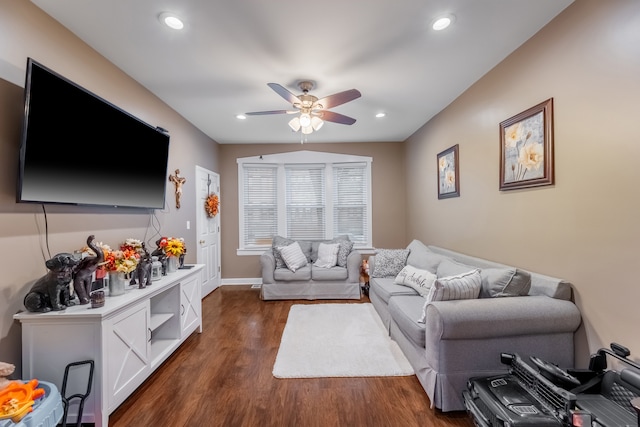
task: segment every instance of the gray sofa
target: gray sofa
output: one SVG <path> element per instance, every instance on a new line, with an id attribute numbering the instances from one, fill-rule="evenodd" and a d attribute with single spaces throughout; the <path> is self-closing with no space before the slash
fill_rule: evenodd
<path id="1" fill-rule="evenodd" d="M 394 277 L 370 277 L 370 299 L 389 331 L 391 337 L 396 341 L 411 364 L 433 407 L 445 411 L 465 410 L 462 394 L 470 377 L 494 375 L 505 372 L 507 367 L 500 362 L 500 352 L 518 353 L 522 357 L 536 356 L 565 368 L 574 366 L 574 334 L 581 322 L 580 312 L 572 301 L 572 289 L 570 284 L 562 280 L 473 257 L 434 246 L 427 246 L 415 239 L 407 248 L 409 253 L 405 264 L 442 276 L 444 265 L 448 277 L 457 268 L 458 272 L 478 268 L 482 277 L 481 293 L 478 298 L 427 302 L 424 293 L 414 287 L 396 284 Z M 505 272 L 515 273 L 520 277 L 530 277 L 530 287 L 525 288 L 526 296 L 492 297 L 487 292 L 491 277 Z M 370 274 L 376 275 L 376 256 L 370 256 L 369 261 Z"/>
<path id="2" fill-rule="evenodd" d="M 353 244 L 345 235 L 332 240 L 297 240 L 307 260 L 307 265 L 292 271 L 278 259 L 277 248 L 291 244 L 294 240 L 276 236 L 273 240 L 272 249 L 265 251 L 260 258 L 262 276 L 261 297 L 264 300 L 303 299 L 309 300 L 320 299 L 361 299 L 361 290 L 359 282 L 360 267 L 362 258 L 358 251 L 353 250 Z M 338 264 L 330 268 L 317 267 L 313 265 L 317 261 L 319 243 L 340 243 L 340 252 L 338 258 Z"/>

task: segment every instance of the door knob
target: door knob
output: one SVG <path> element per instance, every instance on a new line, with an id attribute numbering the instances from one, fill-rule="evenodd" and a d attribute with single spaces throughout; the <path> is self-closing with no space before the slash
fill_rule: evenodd
<path id="1" fill-rule="evenodd" d="M 199 243 L 201 244 L 205 244 L 205 240 L 200 240 Z"/>

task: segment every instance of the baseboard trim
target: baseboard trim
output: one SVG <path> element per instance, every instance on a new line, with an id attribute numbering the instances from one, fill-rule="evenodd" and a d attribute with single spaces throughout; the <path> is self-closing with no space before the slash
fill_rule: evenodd
<path id="1" fill-rule="evenodd" d="M 260 278 L 231 278 L 225 279 L 224 277 L 221 281 L 221 285 L 233 285 L 231 286 L 240 285 L 261 285 L 262 283 L 262 279 Z"/>

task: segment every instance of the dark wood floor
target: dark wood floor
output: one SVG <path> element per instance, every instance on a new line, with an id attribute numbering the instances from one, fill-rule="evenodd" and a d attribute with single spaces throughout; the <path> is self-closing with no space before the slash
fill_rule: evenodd
<path id="1" fill-rule="evenodd" d="M 272 376 L 272 369 L 290 307 L 294 304 L 327 303 L 331 301 L 260 301 L 258 290 L 245 286 L 223 286 L 203 299 L 203 333 L 193 335 L 133 394 L 109 418 L 110 427 L 222 426 L 473 426 L 465 412 L 445 413 L 430 408 L 428 399 L 415 376 L 401 377 L 300 379 L 277 379 Z"/>

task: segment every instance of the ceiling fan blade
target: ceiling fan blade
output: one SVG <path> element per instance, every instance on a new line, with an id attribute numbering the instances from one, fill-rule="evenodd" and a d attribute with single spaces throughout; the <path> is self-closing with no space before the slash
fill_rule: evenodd
<path id="1" fill-rule="evenodd" d="M 283 98 L 292 104 L 299 103 L 303 102 L 297 96 L 282 86 L 276 83 L 268 83 L 269 88 L 270 87 Z"/>
<path id="2" fill-rule="evenodd" d="M 313 104 L 316 105 L 321 104 L 323 109 L 329 109 L 353 100 L 358 98 L 362 95 L 358 90 L 354 89 L 341 92 L 320 99 Z"/>
<path id="3" fill-rule="evenodd" d="M 272 110 L 270 111 L 249 112 L 245 113 L 245 115 L 261 115 L 280 114 L 291 114 L 298 113 L 298 111 L 284 110 Z"/>
<path id="4" fill-rule="evenodd" d="M 356 119 L 337 113 L 329 111 L 321 111 L 316 114 L 323 120 L 340 124 L 351 125 L 356 122 Z"/>

